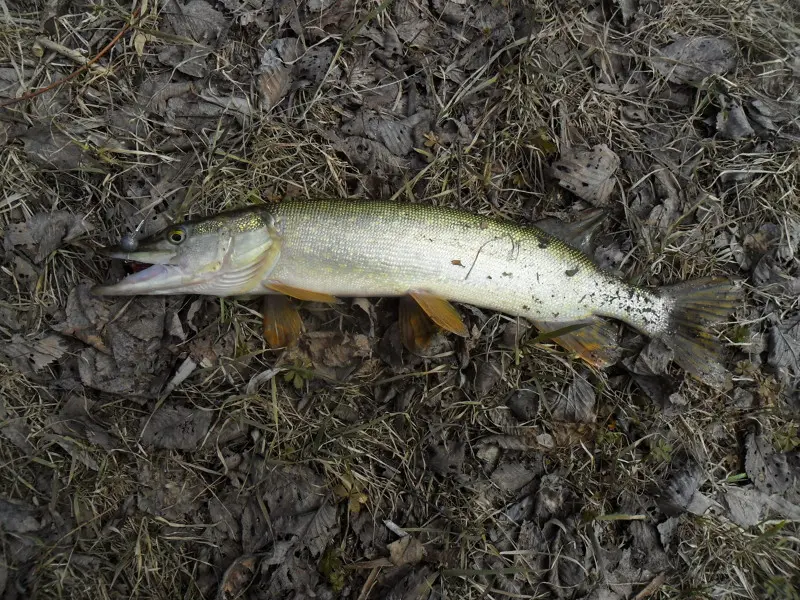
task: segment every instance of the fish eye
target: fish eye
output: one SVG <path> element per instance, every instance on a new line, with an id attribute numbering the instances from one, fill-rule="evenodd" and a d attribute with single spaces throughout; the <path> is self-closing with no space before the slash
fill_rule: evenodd
<path id="1" fill-rule="evenodd" d="M 168 241 L 173 244 L 177 245 L 183 242 L 186 238 L 186 233 L 184 229 L 181 228 L 177 228 L 170 231 L 167 237 Z"/>

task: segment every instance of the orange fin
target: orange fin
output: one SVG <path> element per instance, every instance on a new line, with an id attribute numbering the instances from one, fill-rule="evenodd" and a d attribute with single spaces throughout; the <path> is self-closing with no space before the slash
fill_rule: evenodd
<path id="1" fill-rule="evenodd" d="M 427 315 L 419 304 L 409 296 L 402 296 L 399 303 L 399 324 L 401 341 L 405 348 L 413 353 L 417 353 L 427 348 L 438 331 L 438 327 Z"/>
<path id="2" fill-rule="evenodd" d="M 550 338 L 559 345 L 568 350 L 575 353 L 588 363 L 598 368 L 605 368 L 614 364 L 618 361 L 621 355 L 621 350 L 618 339 L 619 325 L 597 317 L 592 317 L 584 320 L 569 323 L 559 322 L 534 321 L 535 327 L 546 337 L 547 333 L 557 333 L 555 337 Z M 566 329 L 573 326 L 581 326 L 573 330 L 559 334 L 558 330 Z"/>
<path id="3" fill-rule="evenodd" d="M 265 285 L 270 290 L 304 301 L 312 301 L 335 304 L 340 302 L 337 298 L 332 295 L 294 287 L 277 282 L 272 282 Z"/>
<path id="4" fill-rule="evenodd" d="M 297 342 L 302 332 L 302 321 L 298 311 L 287 297 L 282 295 L 267 295 L 263 303 L 263 335 L 271 348 L 287 347 Z"/>
<path id="5" fill-rule="evenodd" d="M 449 301 L 423 291 L 412 291 L 409 295 L 415 300 L 436 325 L 446 330 L 462 337 L 468 337 L 468 330 L 461 318 L 459 314 Z"/>

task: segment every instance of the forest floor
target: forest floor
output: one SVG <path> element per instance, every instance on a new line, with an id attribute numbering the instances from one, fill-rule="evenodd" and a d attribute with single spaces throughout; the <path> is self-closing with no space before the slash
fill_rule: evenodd
<path id="1" fill-rule="evenodd" d="M 0 0 L 0 224 L 4 256 L 0 276 L 0 598 L 208 598 L 489 599 L 800 598 L 800 5 L 790 0 L 484 0 L 150 0 L 121 6 L 108 0 Z M 427 353 L 410 354 L 399 342 L 397 300 L 373 298 L 302 306 L 305 334 L 294 350 L 269 350 L 263 338 L 260 301 L 190 296 L 97 298 L 88 289 L 121 276 L 126 266 L 99 253 L 129 232 L 150 233 L 177 219 L 285 197 L 371 197 L 441 204 L 524 223 L 550 218 L 573 222 L 584 209 L 600 206 L 608 216 L 589 253 L 602 266 L 639 285 L 658 286 L 714 274 L 742 280 L 743 302 L 717 332 L 734 386 L 713 388 L 672 365 L 664 346 L 625 329 L 620 363 L 596 370 L 544 340 L 518 319 L 459 304 L 471 332 L 466 340 L 440 334 Z"/>

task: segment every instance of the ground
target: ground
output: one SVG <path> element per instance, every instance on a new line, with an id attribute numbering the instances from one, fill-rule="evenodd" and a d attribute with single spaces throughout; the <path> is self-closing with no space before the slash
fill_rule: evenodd
<path id="1" fill-rule="evenodd" d="M 592 598 L 800 598 L 800 391 L 800 150 L 800 9 L 795 2 L 720 0 L 487 1 L 447 0 L 160 0 L 122 5 L 108 2 L 12 0 L 0 3 L 0 211 L 4 257 L 0 278 L 0 586 L 1 598 Z M 306 332 L 295 350 L 269 350 L 263 338 L 259 300 L 195 297 L 95 298 L 88 290 L 130 268 L 99 253 L 128 233 L 146 234 L 173 220 L 281 198 L 345 196 L 443 204 L 526 223 L 548 218 L 572 223 L 585 208 L 601 207 L 608 216 L 589 253 L 600 265 L 639 285 L 662 286 L 712 274 L 742 281 L 742 303 L 717 331 L 733 386 L 708 386 L 672 365 L 667 348 L 625 329 L 620 362 L 604 370 L 591 368 L 518 320 L 468 306 L 458 306 L 472 333 L 466 340 L 440 334 L 426 352 L 414 356 L 399 344 L 397 300 L 373 298 L 301 307 Z"/>

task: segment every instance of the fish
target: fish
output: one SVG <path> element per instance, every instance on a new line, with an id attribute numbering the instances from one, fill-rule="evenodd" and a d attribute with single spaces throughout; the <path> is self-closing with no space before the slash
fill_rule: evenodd
<path id="1" fill-rule="evenodd" d="M 335 303 L 346 297 L 400 297 L 405 304 L 401 313 L 410 314 L 407 337 L 431 335 L 409 308 L 409 301 L 440 328 L 466 338 L 469 332 L 453 301 L 530 320 L 541 332 L 551 332 L 554 341 L 601 369 L 619 359 L 619 322 L 650 337 L 661 339 L 673 353 L 673 361 L 691 375 L 712 385 L 729 387 L 730 375 L 721 362 L 721 345 L 711 329 L 726 320 L 740 301 L 740 287 L 729 278 L 702 278 L 655 288 L 636 286 L 597 266 L 580 247 L 585 248 L 586 235 L 597 228 L 596 214 L 586 226 L 566 227 L 543 221 L 540 227 L 433 204 L 352 199 L 289 199 L 278 203 L 254 205 L 172 225 L 140 241 L 129 239 L 105 252 L 108 257 L 151 265 L 114 283 L 93 287 L 93 294 L 104 296 L 191 294 L 219 296 L 266 296 L 265 337 L 275 343 L 287 342 L 300 336 L 301 324 L 289 299 Z"/>

